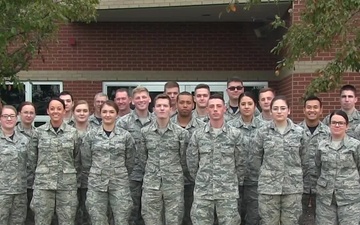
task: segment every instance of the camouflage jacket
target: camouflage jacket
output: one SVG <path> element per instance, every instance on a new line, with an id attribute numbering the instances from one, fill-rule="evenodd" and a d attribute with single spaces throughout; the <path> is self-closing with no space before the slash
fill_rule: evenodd
<path id="1" fill-rule="evenodd" d="M 100 127 L 91 129 L 84 137 L 80 147 L 82 155 L 81 155 L 84 171 L 88 171 L 88 188 L 92 190 L 104 192 L 111 190 L 117 190 L 129 187 L 129 178 L 134 166 L 135 142 L 130 133 L 120 127 L 116 127 L 108 138 L 102 126 Z"/>
<path id="2" fill-rule="evenodd" d="M 3 132 L 0 129 L 0 194 L 19 194 L 26 193 L 27 185 L 27 161 L 34 161 L 34 158 L 28 158 L 29 148 L 29 140 L 23 135 L 16 130 L 12 139 L 8 137 L 4 136 Z"/>
<path id="3" fill-rule="evenodd" d="M 92 127 L 100 127 L 102 124 L 102 122 L 99 122 L 97 118 L 96 118 L 94 114 L 91 114 L 88 119 L 89 125 Z"/>
<path id="4" fill-rule="evenodd" d="M 149 189 L 160 190 L 162 185 L 169 185 L 175 188 L 183 187 L 184 183 L 184 172 L 187 171 L 186 164 L 185 153 L 188 142 L 188 131 L 169 121 L 169 122 L 163 134 L 155 120 L 151 124 L 141 129 L 142 136 L 139 151 L 139 162 L 142 169 L 143 167 L 144 174 L 143 187 Z"/>
<path id="5" fill-rule="evenodd" d="M 303 171 L 304 189 L 304 193 L 309 194 L 316 193 L 316 182 L 318 177 L 315 162 L 315 155 L 319 145 L 320 141 L 330 138 L 330 130 L 328 126 L 320 122 L 313 134 L 312 135 L 305 121 L 303 121 L 297 125 L 301 126 L 305 132 L 305 147 L 306 153 L 304 158 L 303 167 L 304 165 Z"/>
<path id="6" fill-rule="evenodd" d="M 238 186 L 243 184 L 245 169 L 245 158 L 243 149 L 241 149 L 241 144 L 243 138 L 239 130 L 226 124 L 221 129 L 218 135 L 215 134 L 209 123 L 208 122 L 205 126 L 199 129 L 195 130 L 190 140 L 187 151 L 187 163 L 189 168 L 190 174 L 195 180 L 194 196 L 198 198 L 211 199 L 220 199 L 239 198 L 239 193 Z"/>
<path id="7" fill-rule="evenodd" d="M 192 117 L 202 121 L 206 123 L 207 121 L 208 123 L 209 119 L 208 115 L 204 116 L 197 115 L 199 114 L 197 112 L 195 108 L 192 112 Z"/>
<path id="8" fill-rule="evenodd" d="M 75 128 L 63 122 L 56 132 L 49 121 L 47 123 L 37 128 L 36 135 L 38 142 L 36 158 L 37 158 L 37 166 L 35 172 L 35 179 L 34 184 L 35 188 L 49 190 L 75 190 L 77 187 L 77 172 L 80 172 L 80 164 L 79 143 L 78 134 Z"/>
<path id="9" fill-rule="evenodd" d="M 226 105 L 226 111 L 224 117 L 226 122 L 231 121 L 229 120 L 235 119 L 240 117 L 240 114 L 239 107 L 236 112 L 233 112 L 232 107 L 231 109 L 229 101 Z M 260 113 L 261 112 L 257 109 L 259 108 L 255 108 L 255 117 L 259 115 Z"/>
<path id="10" fill-rule="evenodd" d="M 245 124 L 241 117 L 228 121 L 229 125 L 236 128 L 240 130 L 244 138 L 241 144 L 242 144 L 242 148 L 245 154 L 246 160 L 246 170 L 244 182 L 244 185 L 257 185 L 258 181 L 259 172 L 260 166 L 258 163 L 257 168 L 255 171 L 255 166 L 254 164 L 251 171 L 250 168 L 249 164 L 251 164 L 256 163 L 249 160 L 251 159 L 249 153 L 250 153 L 253 146 L 251 146 L 251 141 L 255 136 L 256 130 L 260 128 L 263 124 L 264 122 L 259 119 L 255 116 L 250 124 Z"/>
<path id="11" fill-rule="evenodd" d="M 36 152 L 37 148 L 36 128 L 33 125 L 30 130 L 28 130 L 24 129 L 21 123 L 21 122 L 16 125 L 15 130 L 23 135 L 28 138 L 29 142 L 29 150 L 28 154 L 33 154 Z M 36 161 L 27 160 L 27 188 L 30 189 L 33 187 L 35 175 L 35 171 L 34 168 L 36 168 Z M 35 157 L 35 155 L 34 155 L 31 157 Z M 35 165 L 30 165 L 33 164 Z"/>
<path id="12" fill-rule="evenodd" d="M 346 135 L 339 147 L 334 147 L 331 143 L 331 139 L 327 139 L 320 142 L 319 147 L 316 153 L 316 164 L 319 177 L 317 181 L 317 198 L 325 204 L 330 206 L 332 201 L 333 195 L 335 195 L 337 205 L 342 206 L 360 201 L 360 178 L 359 174 L 360 168 L 360 141 L 357 140 Z"/>
<path id="13" fill-rule="evenodd" d="M 350 115 L 348 115 L 349 123 L 349 128 L 347 130 L 347 135 L 348 135 L 354 138 L 360 138 L 360 136 L 357 136 L 355 130 L 358 125 L 360 125 L 360 113 L 359 111 L 355 109 L 353 113 Z M 329 126 L 330 120 L 329 122 L 330 116 L 331 115 L 328 115 L 324 118 L 323 123 Z"/>
<path id="14" fill-rule="evenodd" d="M 199 128 L 205 126 L 205 123 L 201 120 L 194 117 L 193 116 L 191 120 L 184 129 L 186 129 L 189 133 L 189 137 L 191 137 L 194 131 Z M 194 182 L 193 178 L 190 175 L 187 167 L 186 166 L 186 171 L 184 171 L 185 176 L 184 179 L 184 184 L 187 185 L 193 184 Z M 180 126 L 178 122 L 177 115 L 176 117 L 172 117 L 171 120 L 174 123 Z M 185 160 L 186 158 L 186 151 L 185 153 Z"/>
<path id="15" fill-rule="evenodd" d="M 304 141 L 304 132 L 302 128 L 288 119 L 288 124 L 283 134 L 280 133 L 273 121 L 266 123 L 260 128 L 257 131 L 254 139 L 253 140 L 253 150 L 250 154 L 250 160 L 255 163 L 250 163 L 250 170 L 256 170 L 260 164 L 260 169 L 258 181 L 258 193 L 261 194 L 277 195 L 303 193 L 303 179 L 302 164 L 305 154 Z"/>
<path id="16" fill-rule="evenodd" d="M 148 116 L 144 124 L 141 122 L 135 110 L 134 109 L 131 113 L 124 116 L 119 119 L 116 126 L 124 129 L 128 131 L 132 136 L 135 141 L 136 149 L 139 149 L 140 145 L 141 137 L 141 128 L 148 125 L 153 121 L 154 117 L 149 111 Z M 131 180 L 141 182 L 143 179 L 143 172 L 139 164 L 138 153 L 139 152 L 134 152 L 135 158 L 135 165 L 130 177 Z"/>

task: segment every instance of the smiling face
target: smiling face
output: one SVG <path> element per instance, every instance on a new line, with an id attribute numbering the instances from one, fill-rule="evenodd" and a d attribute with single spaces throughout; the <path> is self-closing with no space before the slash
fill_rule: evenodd
<path id="1" fill-rule="evenodd" d="M 74 117 L 76 121 L 77 122 L 84 123 L 84 122 L 88 121 L 89 116 L 90 114 L 89 110 L 89 106 L 86 104 L 78 104 L 74 109 Z"/>
<path id="2" fill-rule="evenodd" d="M 330 129 L 332 137 L 339 139 L 344 137 L 348 128 L 348 124 L 346 120 L 343 116 L 334 114 L 336 115 L 334 115 L 332 116 L 330 122 Z"/>
<path id="3" fill-rule="evenodd" d="M 111 106 L 107 104 L 105 102 L 100 111 L 102 120 L 102 123 L 105 125 L 111 125 L 115 123 L 117 116 L 118 113 L 117 113 L 116 109 L 112 106 Z"/>
<path id="4" fill-rule="evenodd" d="M 116 93 L 115 98 L 115 102 L 117 105 L 120 111 L 125 111 L 129 109 L 130 107 L 131 99 L 127 92 L 125 91 L 120 91 Z"/>
<path id="5" fill-rule="evenodd" d="M 10 130 L 14 129 L 15 126 L 17 121 L 17 117 L 16 112 L 12 109 L 8 108 L 4 108 L 2 109 L 1 118 L 1 126 L 3 129 Z"/>
<path id="6" fill-rule="evenodd" d="M 308 100 L 310 101 L 306 101 L 304 108 L 304 112 L 305 118 L 307 121 L 317 121 L 319 120 L 322 113 L 322 107 L 320 106 L 320 102 L 317 100 Z"/>
<path id="7" fill-rule="evenodd" d="M 63 120 L 65 113 L 65 109 L 63 105 L 60 101 L 56 100 L 51 100 L 51 102 L 50 102 L 47 110 L 47 114 L 50 116 L 50 120 L 52 123 L 53 124 L 61 124 Z"/>
<path id="8" fill-rule="evenodd" d="M 147 111 L 149 106 L 149 104 L 151 101 L 151 99 L 148 92 L 144 91 L 140 91 L 142 92 L 134 93 L 134 95 L 132 101 L 133 104 L 137 110 L 142 111 Z"/>

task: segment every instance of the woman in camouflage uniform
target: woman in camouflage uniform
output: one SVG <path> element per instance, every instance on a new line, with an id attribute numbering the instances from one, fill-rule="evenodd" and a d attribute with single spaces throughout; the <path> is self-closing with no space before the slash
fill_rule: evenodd
<path id="1" fill-rule="evenodd" d="M 330 127 L 331 137 L 320 142 L 319 147 L 316 153 L 315 161 L 318 172 L 316 205 L 316 225 L 360 225 L 360 178 L 359 174 L 360 168 L 360 141 L 351 137 L 346 134 L 349 124 L 349 120 L 347 115 L 344 111 L 338 110 L 330 114 Z"/>

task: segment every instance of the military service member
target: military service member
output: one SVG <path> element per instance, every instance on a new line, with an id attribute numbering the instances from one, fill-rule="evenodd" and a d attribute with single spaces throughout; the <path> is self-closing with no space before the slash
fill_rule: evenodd
<path id="1" fill-rule="evenodd" d="M 219 224 L 236 225 L 240 224 L 240 216 L 237 209 L 239 194 L 239 185 L 243 184 L 245 169 L 245 158 L 242 154 L 241 143 L 243 139 L 239 130 L 226 124 L 224 120 L 224 116 L 226 109 L 224 99 L 219 95 L 212 95 L 209 100 L 208 107 L 209 122 L 203 127 L 195 130 L 190 140 L 186 155 L 190 174 L 195 181 L 194 194 L 194 200 L 191 211 L 191 218 L 194 225 L 211 225 L 214 221 L 214 214 L 215 208 Z"/>
<path id="2" fill-rule="evenodd" d="M 78 148 L 78 135 L 76 129 L 72 127 L 63 121 L 65 113 L 65 104 L 63 100 L 59 98 L 52 98 L 48 104 L 47 111 L 50 117 L 50 121 L 37 128 L 36 136 L 38 140 L 37 159 L 37 164 L 35 173 L 34 190 L 33 198 L 30 205 L 35 215 L 35 225 L 50 224 L 55 210 L 60 225 L 66 224 L 71 225 L 75 224 L 75 219 L 78 201 L 77 200 L 77 170 L 80 171 L 80 160 Z"/>
<path id="3" fill-rule="evenodd" d="M 132 101 L 135 108 L 130 114 L 124 116 L 119 119 L 117 125 L 126 130 L 129 131 L 133 138 L 134 138 L 137 149 L 139 149 L 140 145 L 141 135 L 141 128 L 151 123 L 153 117 L 148 108 L 151 101 L 148 89 L 144 87 L 139 86 L 132 90 Z M 130 221 L 130 225 L 143 225 L 144 222 L 141 216 L 141 197 L 142 189 L 143 173 L 138 162 L 137 155 L 135 155 L 135 164 L 134 169 L 130 177 L 130 188 L 133 201 L 133 208 L 131 214 Z"/>
<path id="4" fill-rule="evenodd" d="M 99 93 L 97 93 L 94 98 L 94 112 L 89 118 L 89 123 L 91 127 L 100 127 L 102 122 L 102 120 L 100 110 L 101 106 L 104 102 L 108 100 L 108 96 L 105 94 L 101 92 Z"/>
<path id="5" fill-rule="evenodd" d="M 192 110 L 194 106 L 194 103 L 192 94 L 188 92 L 181 92 L 177 97 L 177 108 L 178 112 L 177 116 L 171 118 L 171 121 L 185 129 L 189 132 L 189 138 L 195 130 L 205 125 L 205 123 L 198 119 L 194 117 Z M 185 209 L 184 214 L 183 225 L 190 225 L 192 224 L 190 216 L 190 211 L 192 204 L 193 200 L 194 180 L 190 176 L 188 171 L 183 172 L 185 176 L 184 182 L 185 186 L 184 187 L 184 203 Z M 207 116 L 207 111 L 206 114 Z"/>
<path id="6" fill-rule="evenodd" d="M 255 117 L 256 100 L 253 94 L 249 92 L 245 92 L 240 95 L 238 106 L 239 104 L 240 115 L 239 117 L 229 121 L 228 124 L 240 130 L 244 137 L 242 143 L 242 148 L 245 154 L 246 164 L 254 163 L 249 160 L 249 155 L 251 151 L 252 147 L 249 142 L 254 138 L 256 130 L 262 126 L 263 122 L 257 117 Z M 251 225 L 259 225 L 258 204 L 257 184 L 258 178 L 258 173 L 261 165 L 257 165 L 257 170 L 250 171 L 247 164 L 247 171 L 245 175 L 244 184 L 243 190 L 240 190 L 240 195 L 244 195 L 243 196 L 242 202 L 238 202 L 243 204 L 238 206 L 241 213 L 242 224 Z"/>
<path id="7" fill-rule="evenodd" d="M 121 88 L 121 89 L 116 90 L 114 100 L 117 105 L 119 109 L 118 117 L 122 117 L 128 114 L 132 111 L 130 107 L 131 101 L 131 97 L 128 89 Z"/>
<path id="8" fill-rule="evenodd" d="M 347 134 L 352 137 L 357 138 L 355 132 L 356 127 L 360 124 L 360 113 L 355 107 L 356 102 L 357 104 L 356 89 L 353 85 L 344 85 L 340 90 L 340 98 L 341 110 L 347 113 L 349 120 L 349 127 L 347 130 Z M 329 120 L 329 115 L 324 118 L 323 123 L 327 124 L 325 125 L 330 125 Z"/>
<path id="9" fill-rule="evenodd" d="M 360 168 L 360 141 L 351 137 L 346 134 L 346 130 L 349 125 L 348 115 L 344 111 L 338 110 L 329 115 L 331 137 L 320 142 L 318 150 L 316 153 L 316 162 L 318 178 L 317 183 L 316 212 L 316 225 L 360 225 L 360 178 L 359 174 Z"/>
<path id="10" fill-rule="evenodd" d="M 304 113 L 305 119 L 299 125 L 304 129 L 305 133 L 305 144 L 306 152 L 303 163 L 304 167 L 303 170 L 304 188 L 302 200 L 302 207 L 303 213 L 301 217 L 301 225 L 315 224 L 316 191 L 316 182 L 318 176 L 316 172 L 315 159 L 315 154 L 318 148 L 320 141 L 329 138 L 330 132 L 329 127 L 324 124 L 320 121 L 320 117 L 322 113 L 322 103 L 319 97 L 311 96 L 306 98 L 304 102 Z"/>
<path id="11" fill-rule="evenodd" d="M 74 121 L 73 114 L 72 115 L 74 103 L 73 97 L 71 93 L 67 91 L 64 91 L 59 94 L 59 98 L 63 100 L 65 103 L 65 111 L 64 122 L 67 123 L 72 126 L 74 125 Z"/>
<path id="12" fill-rule="evenodd" d="M 193 110 L 193 117 L 194 117 L 203 121 L 206 122 L 209 120 L 207 112 L 207 105 L 209 100 L 210 94 L 210 89 L 209 85 L 205 84 L 198 84 L 195 88 L 195 92 L 194 99 L 196 108 Z"/>
<path id="13" fill-rule="evenodd" d="M 272 99 L 275 97 L 275 93 L 274 89 L 270 88 L 261 88 L 259 92 L 259 104 L 261 108 L 262 111 L 261 112 L 257 117 L 262 120 L 265 121 L 271 121 L 272 119 L 271 111 L 270 106 Z"/>
<path id="14" fill-rule="evenodd" d="M 91 129 L 85 136 L 81 148 L 88 150 L 81 152 L 90 154 L 84 158 L 92 159 L 88 161 L 82 161 L 84 170 L 89 171 L 88 184 L 88 189 L 86 201 L 86 205 L 89 211 L 92 225 L 100 225 L 107 224 L 108 220 L 107 215 L 108 205 L 110 205 L 114 218 L 114 225 L 121 225 L 128 224 L 128 220 L 132 209 L 132 202 L 129 184 L 129 177 L 133 169 L 134 165 L 135 143 L 130 133 L 119 127 L 115 126 L 118 113 L 118 107 L 113 101 L 109 100 L 102 105 L 100 109 L 102 120 L 102 126 L 100 127 Z"/>
<path id="15" fill-rule="evenodd" d="M 165 94 L 170 97 L 171 103 L 171 117 L 175 115 L 176 115 L 177 111 L 176 107 L 176 103 L 177 97 L 180 91 L 180 89 L 179 84 L 175 81 L 168 81 L 164 86 L 164 94 Z"/>
<path id="16" fill-rule="evenodd" d="M 302 162 L 305 154 L 304 143 L 304 132 L 302 128 L 291 121 L 288 117 L 290 110 L 288 102 L 284 96 L 276 96 L 271 103 L 271 111 L 273 116 L 273 120 L 265 124 L 257 130 L 253 143 L 253 152 L 250 153 L 250 170 L 256 171 L 259 163 L 261 164 L 258 181 L 258 199 L 260 220 L 260 224 L 273 225 L 297 225 L 302 212 L 302 207 L 301 202 L 303 190 L 303 183 Z"/>
<path id="17" fill-rule="evenodd" d="M 13 106 L 7 105 L 3 105 L 1 112 L 0 153 L 0 217 L 1 224 L 8 225 L 17 225 L 24 224 L 26 218 L 27 204 L 27 196 L 26 192 L 27 186 L 27 161 L 31 161 L 35 160 L 27 156 L 34 155 L 29 152 L 29 139 L 15 130 L 17 114 L 16 110 Z"/>
<path id="18" fill-rule="evenodd" d="M 185 153 L 188 140 L 188 131 L 170 121 L 171 107 L 170 108 L 171 101 L 170 97 L 161 93 L 154 99 L 156 120 L 149 125 L 141 129 L 142 136 L 141 139 L 141 144 L 139 148 L 139 161 L 144 172 L 142 200 L 142 215 L 146 225 L 168 224 L 175 225 L 179 225 L 182 223 L 184 206 L 184 195 L 183 191 L 184 187 L 183 171 L 187 171 L 186 166 Z M 165 213 L 164 217 L 165 221 L 163 221 L 162 212 Z"/>

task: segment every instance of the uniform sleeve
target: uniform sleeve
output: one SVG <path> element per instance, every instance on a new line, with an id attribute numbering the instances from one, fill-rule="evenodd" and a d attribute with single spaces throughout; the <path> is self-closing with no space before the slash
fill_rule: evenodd
<path id="1" fill-rule="evenodd" d="M 360 124 L 356 126 L 354 130 L 354 137 L 358 140 L 360 140 Z"/>
<path id="2" fill-rule="evenodd" d="M 360 145 L 359 143 L 356 147 L 356 151 L 354 155 L 354 159 L 358 170 L 359 176 L 360 174 Z"/>
<path id="3" fill-rule="evenodd" d="M 180 135 L 179 139 L 180 143 L 180 149 L 181 164 L 184 175 L 185 176 L 187 176 L 189 174 L 187 166 L 186 157 L 186 153 L 189 142 L 189 132 L 187 130 L 183 130 Z"/>
<path id="4" fill-rule="evenodd" d="M 116 127 L 120 127 L 121 128 L 127 130 L 126 121 L 125 122 L 124 118 L 120 118 L 116 123 Z"/>
<path id="5" fill-rule="evenodd" d="M 92 147 L 92 140 L 93 142 L 91 131 L 88 131 L 82 139 L 80 143 L 80 155 L 82 170 L 83 173 L 88 175 L 92 164 L 92 153 L 91 155 Z"/>
<path id="6" fill-rule="evenodd" d="M 199 150 L 198 141 L 196 137 L 196 133 L 195 131 L 190 139 L 186 152 L 186 159 L 187 167 L 189 171 L 190 175 L 194 180 L 195 178 L 198 170 L 199 160 Z"/>
<path id="7" fill-rule="evenodd" d="M 76 130 L 74 138 L 74 150 L 73 155 L 75 164 L 75 168 L 77 172 L 77 175 L 80 176 L 81 170 L 81 159 L 80 146 L 81 142 L 79 133 Z"/>
<path id="8" fill-rule="evenodd" d="M 144 175 L 145 173 L 145 169 L 148 156 L 148 151 L 146 147 L 146 141 L 145 134 L 142 130 L 141 132 L 141 136 L 139 144 L 139 148 L 137 149 L 137 153 L 139 166 L 141 170 L 141 174 Z"/>
<path id="9" fill-rule="evenodd" d="M 35 175 L 35 171 L 37 166 L 38 150 L 38 134 L 39 133 L 35 132 L 34 133 L 28 144 L 27 149 L 27 172 L 28 176 L 27 178 L 28 188 L 32 188 L 32 187 L 34 183 Z"/>
<path id="10" fill-rule="evenodd" d="M 263 144 L 264 146 L 264 130 L 262 129 L 258 129 L 255 134 L 255 136 L 253 140 L 250 140 L 250 146 L 252 146 L 253 147 L 249 148 L 248 158 L 248 162 L 247 167 L 249 171 L 248 171 L 250 174 L 250 171 L 256 171 L 258 174 L 263 161 L 264 149 Z"/>
<path id="11" fill-rule="evenodd" d="M 319 147 L 318 147 L 315 153 L 315 159 L 316 173 L 318 178 L 320 177 L 321 173 L 321 150 L 319 150 Z M 322 142 L 320 142 L 319 145 L 320 147 L 322 144 Z"/>
<path id="12" fill-rule="evenodd" d="M 330 117 L 328 114 L 323 120 L 322 122 L 326 125 L 329 126 L 330 120 L 329 122 Z"/>
<path id="13" fill-rule="evenodd" d="M 306 153 L 307 155 L 306 150 L 307 152 L 306 145 L 306 135 L 304 129 L 302 132 L 302 137 L 300 141 L 301 145 L 300 143 L 299 155 L 300 153 L 301 164 L 303 172 L 304 175 L 305 169 L 307 165 L 306 164 Z"/>
<path id="14" fill-rule="evenodd" d="M 126 144 L 126 154 L 125 165 L 128 171 L 128 173 L 129 177 L 132 172 L 135 164 L 135 159 L 136 149 L 135 142 L 133 138 L 130 133 L 127 133 Z"/>
<path id="15" fill-rule="evenodd" d="M 235 152 L 235 164 L 238 180 L 238 184 L 239 186 L 243 186 L 246 170 L 246 153 L 242 143 L 244 140 L 243 141 L 243 137 L 240 133 L 236 139 Z"/>

